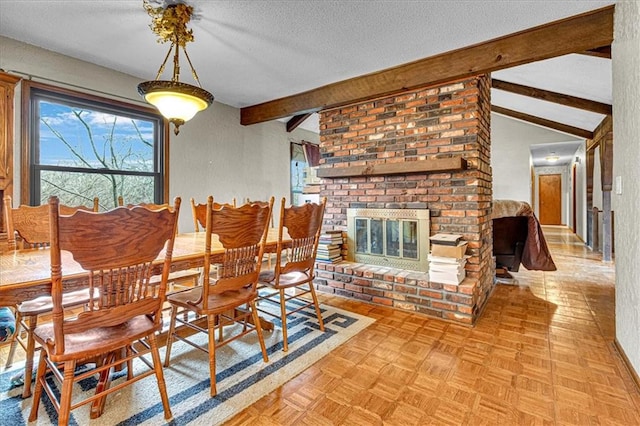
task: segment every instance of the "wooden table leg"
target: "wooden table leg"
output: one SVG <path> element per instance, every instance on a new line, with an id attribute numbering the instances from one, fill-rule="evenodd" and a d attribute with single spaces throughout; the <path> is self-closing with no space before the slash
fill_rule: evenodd
<path id="1" fill-rule="evenodd" d="M 270 331 L 274 330 L 274 324 L 271 322 L 267 320 L 262 317 L 259 317 L 260 321 L 261 328 L 264 330 Z M 241 308 L 236 308 L 234 311 L 234 317 L 236 317 L 240 315 L 245 314 L 247 311 Z M 253 320 L 252 316 L 249 316 L 247 320 L 248 322 L 253 324 Z"/>
<path id="2" fill-rule="evenodd" d="M 111 367 L 100 372 L 98 383 L 96 387 L 96 394 L 102 392 L 110 387 L 111 379 L 111 373 L 114 367 Z M 103 413 L 107 395 L 103 395 L 103 396 L 93 401 L 90 411 L 90 419 L 98 419 Z M 116 352 L 112 352 L 103 357 L 100 365 L 110 364 L 115 360 Z"/>

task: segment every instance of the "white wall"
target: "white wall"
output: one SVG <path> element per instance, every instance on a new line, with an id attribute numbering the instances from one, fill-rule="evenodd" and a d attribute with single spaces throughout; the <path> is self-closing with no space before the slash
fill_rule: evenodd
<path id="1" fill-rule="evenodd" d="M 276 121 L 249 126 L 240 126 L 240 110 L 220 103 L 215 103 L 208 109 L 197 114 L 195 118 L 183 125 L 178 136 L 171 134 L 170 149 L 170 197 L 181 196 L 183 203 L 180 218 L 180 231 L 190 231 L 193 227 L 189 202 L 190 196 L 203 203 L 209 194 L 222 201 L 227 201 L 235 197 L 239 200 L 250 199 L 265 199 L 274 194 L 278 206 L 280 197 L 290 197 L 289 139 L 319 142 L 318 134 L 299 129 L 291 133 L 286 132 L 284 123 Z M 0 36 L 0 68 L 9 71 L 17 71 L 46 78 L 33 80 L 64 86 L 46 80 L 53 80 L 91 89 L 91 93 L 106 94 L 119 100 L 124 97 L 129 102 L 144 104 L 137 92 L 137 85 L 141 79 L 6 38 Z M 17 180 L 20 175 L 20 106 L 19 97 L 16 101 L 15 156 L 15 174 Z M 14 199 L 19 199 L 19 181 L 15 181 Z"/>
<path id="2" fill-rule="evenodd" d="M 507 199 L 521 201 L 531 204 L 530 159 L 530 152 L 529 147 L 536 138 L 536 128 L 520 121 L 492 113 L 491 118 L 491 165 L 493 173 L 493 199 Z"/>
<path id="3" fill-rule="evenodd" d="M 640 209 L 640 174 L 638 166 L 640 160 L 640 72 L 640 2 L 617 2 L 615 7 L 614 26 L 614 41 L 612 45 L 614 141 L 614 176 L 622 177 L 622 194 L 618 195 L 614 192 L 612 196 L 612 205 L 615 212 L 616 284 L 616 338 L 634 368 L 636 373 L 640 375 L 640 292 L 640 263 L 637 256 L 640 251 L 640 221 L 637 216 Z"/>
<path id="4" fill-rule="evenodd" d="M 494 113 L 491 113 L 491 164 L 493 172 L 493 199 L 510 199 L 529 202 L 533 207 L 535 201 L 531 200 L 530 145 L 579 140 L 571 136 Z"/>

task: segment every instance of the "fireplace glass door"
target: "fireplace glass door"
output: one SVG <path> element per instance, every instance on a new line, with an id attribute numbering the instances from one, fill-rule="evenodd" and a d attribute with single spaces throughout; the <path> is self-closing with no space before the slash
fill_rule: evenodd
<path id="1" fill-rule="evenodd" d="M 356 238 L 356 253 L 376 255 L 401 258 L 418 259 L 418 246 L 417 242 L 418 222 L 414 220 L 392 220 L 372 218 L 355 218 Z"/>
<path id="2" fill-rule="evenodd" d="M 347 260 L 402 269 L 426 272 L 428 268 L 429 211 L 425 209 L 383 209 L 349 208 L 347 212 L 347 219 L 348 249 Z"/>

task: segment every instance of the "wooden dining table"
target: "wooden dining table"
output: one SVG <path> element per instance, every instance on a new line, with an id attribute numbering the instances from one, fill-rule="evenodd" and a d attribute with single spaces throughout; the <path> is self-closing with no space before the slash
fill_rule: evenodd
<path id="1" fill-rule="evenodd" d="M 0 306 L 11 306 L 44 295 L 49 295 L 51 291 L 50 253 L 48 249 L 27 249 L 7 252 L 0 254 Z M 171 272 L 203 267 L 206 232 L 190 232 L 176 235 L 171 264 Z M 78 263 L 74 261 L 70 253 L 62 251 L 62 277 L 66 291 L 73 291 L 87 286 L 87 273 Z M 272 252 L 276 249 L 278 237 L 278 229 L 270 227 L 264 252 Z M 214 234 L 212 241 L 212 258 L 215 262 L 216 255 L 222 256 L 224 249 Z M 161 273 L 164 251 L 158 256 L 157 273 Z"/>

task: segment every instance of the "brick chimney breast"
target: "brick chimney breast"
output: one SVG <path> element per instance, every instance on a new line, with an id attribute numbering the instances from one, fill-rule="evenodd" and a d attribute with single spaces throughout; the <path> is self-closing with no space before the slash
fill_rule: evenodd
<path id="1" fill-rule="evenodd" d="M 321 196 L 327 196 L 324 230 L 347 230 L 347 208 L 414 208 L 430 210 L 430 233 L 461 233 L 468 242 L 466 272 L 467 278 L 458 286 L 429 282 L 427 275 L 401 270 L 382 270 L 376 266 L 344 262 L 335 265 L 318 263 L 316 285 L 319 290 L 373 303 L 424 314 L 472 325 L 478 317 L 493 287 L 494 267 L 492 260 L 492 233 L 490 215 L 492 196 L 492 181 L 490 163 L 490 75 L 482 75 L 431 87 L 418 89 L 382 98 L 320 112 L 320 169 L 365 167 L 361 175 L 322 179 Z M 376 165 L 446 158 L 461 157 L 467 161 L 467 168 L 462 170 L 369 175 Z"/>

